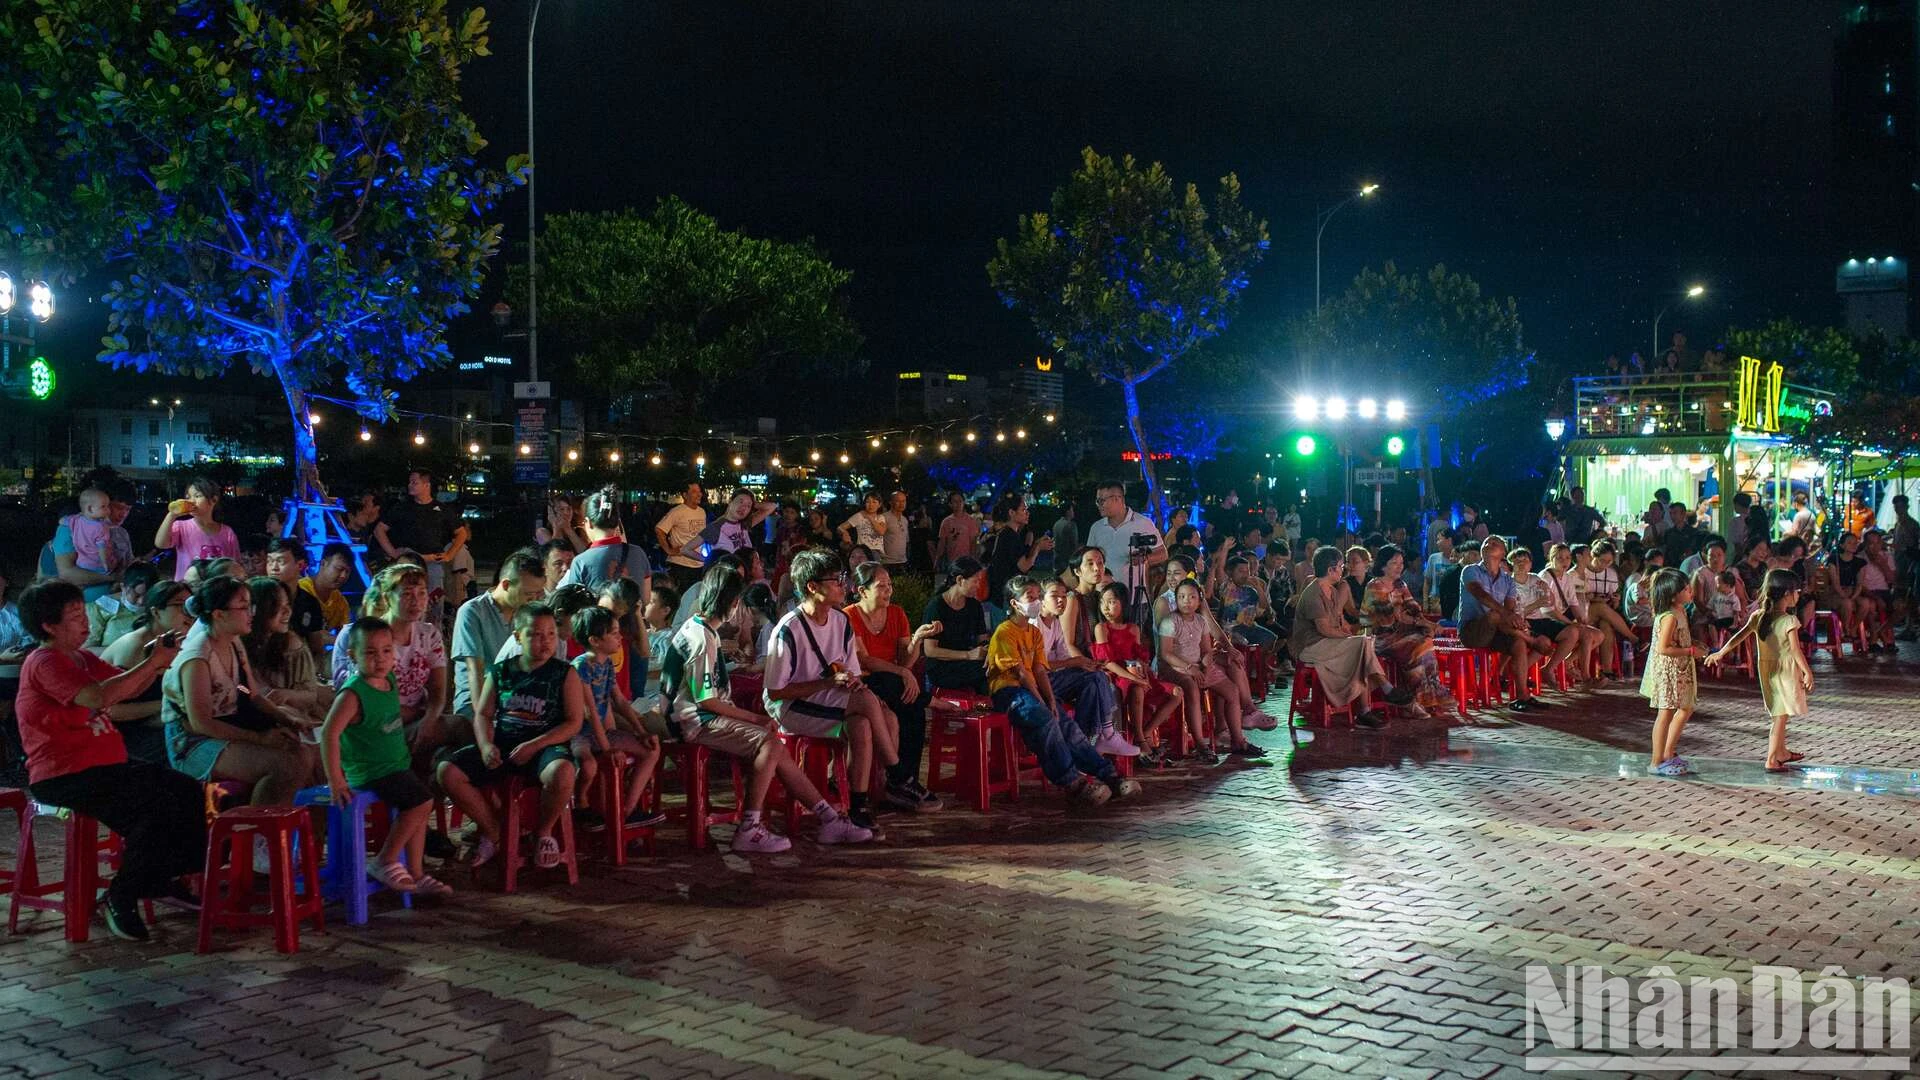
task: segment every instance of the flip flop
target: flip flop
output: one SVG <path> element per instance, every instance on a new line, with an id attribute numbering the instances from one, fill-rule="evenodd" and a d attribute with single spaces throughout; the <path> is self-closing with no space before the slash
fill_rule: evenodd
<path id="1" fill-rule="evenodd" d="M 1805 759 L 1805 755 L 1789 751 L 1781 760 L 1786 764 L 1790 764 L 1801 761 Z"/>
<path id="2" fill-rule="evenodd" d="M 1785 773 L 1791 771 L 1786 765 L 1776 764 L 1770 761 L 1764 765 L 1765 772 L 1774 773 Z"/>

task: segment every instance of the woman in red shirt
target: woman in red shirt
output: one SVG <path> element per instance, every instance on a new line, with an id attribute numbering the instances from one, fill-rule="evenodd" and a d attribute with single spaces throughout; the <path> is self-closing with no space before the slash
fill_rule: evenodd
<path id="1" fill-rule="evenodd" d="M 916 813 L 941 809 L 941 801 L 917 779 L 926 731 L 926 715 L 919 675 L 912 669 L 919 661 L 924 641 L 940 631 L 940 623 L 925 624 L 909 633 L 907 616 L 902 608 L 892 602 L 893 588 L 890 573 L 881 564 L 869 562 L 856 567 L 852 576 L 858 601 L 844 610 L 854 632 L 866 684 L 899 720 L 899 762 L 887 770 L 886 800 L 893 806 Z"/>
<path id="2" fill-rule="evenodd" d="M 41 644 L 24 660 L 16 709 L 29 769 L 29 791 L 36 801 L 93 817 L 124 838 L 120 869 L 107 889 L 105 912 L 109 928 L 116 937 L 143 942 L 149 938 L 137 901 L 162 896 L 186 897 L 176 878 L 202 869 L 207 845 L 202 787 L 190 778 L 163 765 L 129 762 L 122 737 L 109 718 L 108 707 L 134 698 L 171 664 L 179 648 L 176 638 L 159 638 L 136 665 L 124 672 L 84 650 L 89 625 L 81 589 L 64 581 L 52 580 L 29 587 L 18 600 L 22 623 Z"/>

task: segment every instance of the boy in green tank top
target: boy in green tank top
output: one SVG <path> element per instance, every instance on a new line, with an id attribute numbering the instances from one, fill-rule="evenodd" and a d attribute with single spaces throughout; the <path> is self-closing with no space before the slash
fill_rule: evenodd
<path id="1" fill-rule="evenodd" d="M 333 801 L 341 807 L 351 803 L 357 790 L 368 791 L 396 812 L 396 819 L 374 861 L 367 866 L 369 875 L 393 890 L 433 896 L 451 895 L 452 888 L 423 873 L 416 878 L 407 867 L 423 870 L 424 841 L 433 801 L 426 784 L 411 769 L 411 756 L 403 728 L 398 697 L 391 675 L 398 659 L 390 625 L 377 618 L 362 618 L 351 625 L 348 640 L 357 672 L 334 699 L 321 733 L 320 751 Z"/>

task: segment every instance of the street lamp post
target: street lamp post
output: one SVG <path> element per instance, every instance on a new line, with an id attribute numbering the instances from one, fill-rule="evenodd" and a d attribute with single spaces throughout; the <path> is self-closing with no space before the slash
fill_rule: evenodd
<path id="1" fill-rule="evenodd" d="M 1676 300 L 1669 303 L 1657 314 L 1653 324 L 1653 349 L 1648 358 L 1649 364 L 1656 362 L 1660 354 L 1661 347 L 1659 329 L 1661 321 L 1680 301 Z M 1706 294 L 1705 285 L 1693 284 L 1685 290 L 1683 298 L 1689 300 L 1698 299 Z"/>
<path id="2" fill-rule="evenodd" d="M 528 303 L 527 336 L 529 364 L 528 382 L 539 382 L 537 337 L 538 329 L 535 186 L 537 181 L 537 166 L 535 162 L 535 104 L 534 91 L 535 31 L 542 0 L 535 0 L 530 17 L 528 33 L 526 83 L 527 109 L 528 205 Z"/>
<path id="3" fill-rule="evenodd" d="M 1371 196 L 1380 186 L 1376 183 L 1368 183 L 1330 209 L 1318 214 L 1315 247 L 1315 309 L 1316 315 L 1321 307 L 1321 255 L 1322 247 L 1321 242 L 1326 226 L 1336 214 L 1347 205 L 1357 199 Z"/>

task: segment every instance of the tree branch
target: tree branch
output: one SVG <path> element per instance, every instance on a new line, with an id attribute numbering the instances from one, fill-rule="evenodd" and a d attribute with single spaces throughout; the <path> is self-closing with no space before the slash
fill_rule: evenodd
<path id="1" fill-rule="evenodd" d="M 178 286 L 170 283 L 162 283 L 161 288 L 173 294 L 185 303 L 190 310 L 203 314 L 226 326 L 270 342 L 278 339 L 278 335 L 267 328 L 201 302 L 196 298 Z"/>

